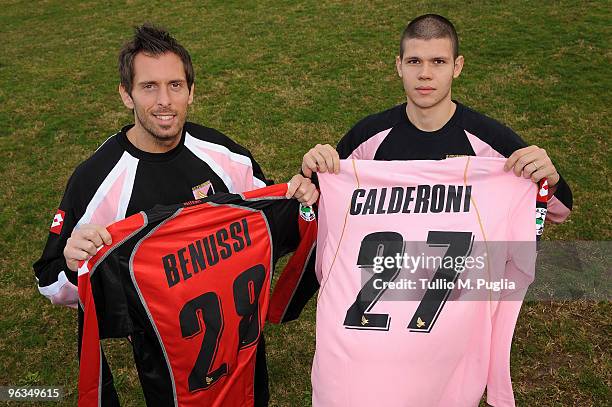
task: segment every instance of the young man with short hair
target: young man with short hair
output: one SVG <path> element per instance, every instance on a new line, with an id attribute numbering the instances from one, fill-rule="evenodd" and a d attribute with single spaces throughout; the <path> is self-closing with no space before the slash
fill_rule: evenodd
<path id="1" fill-rule="evenodd" d="M 461 74 L 465 58 L 459 54 L 457 34 L 452 24 L 445 17 L 429 14 L 412 20 L 402 34 L 396 68 L 405 90 L 406 102 L 361 120 L 342 138 L 335 149 L 328 145 L 317 145 L 303 156 L 302 171 L 309 178 L 313 172 L 340 172 L 340 159 L 371 160 L 442 160 L 456 156 L 474 156 L 506 158 L 504 169 L 537 182 L 546 177 L 549 185 L 548 219 L 558 223 L 564 221 L 572 209 L 572 195 L 569 187 L 559 174 L 545 151 L 537 146 L 529 146 L 508 127 L 453 100 L 451 96 L 452 81 Z M 497 407 L 515 406 L 508 371 L 483 362 L 489 350 L 482 347 L 483 353 L 457 354 L 454 361 L 438 354 L 422 351 L 436 347 L 439 336 L 428 342 L 422 331 L 413 335 L 402 350 L 388 352 L 389 359 L 380 356 L 393 340 L 399 338 L 408 340 L 406 325 L 392 329 L 364 328 L 370 322 L 365 316 L 368 296 L 374 296 L 366 282 L 355 301 L 356 310 L 352 315 L 362 318 L 342 331 L 333 331 L 342 324 L 334 313 L 341 303 L 342 295 L 350 289 L 349 278 L 332 278 L 332 265 L 323 274 L 321 286 L 326 286 L 327 294 L 319 293 L 317 320 L 317 345 L 312 372 L 314 406 L 372 405 L 375 401 L 390 405 L 477 406 L 486 383 L 488 402 Z M 508 302 L 496 309 L 496 316 L 503 316 L 496 339 L 502 338 L 493 358 L 503 367 L 505 357 L 509 358 L 511 335 L 519 309 Z M 333 264 L 336 276 L 344 270 L 341 263 L 354 264 L 347 257 L 336 262 L 340 247 L 339 242 L 331 258 L 316 260 Z M 451 341 L 477 343 L 462 331 L 455 337 L 447 337 Z M 365 252 L 363 244 L 358 251 L 358 264 L 369 264 Z M 486 325 L 493 320 L 484 318 L 482 338 L 493 337 Z M 397 369 L 406 376 L 395 374 L 396 363 L 413 363 Z M 382 253 L 389 249 L 380 243 L 374 252 Z M 349 244 L 350 238 L 341 239 L 345 247 L 358 250 Z M 354 334 L 363 330 L 380 331 L 369 335 Z M 359 227 L 353 223 L 351 233 L 359 233 Z M 469 323 L 455 319 L 456 326 Z M 371 370 L 364 368 L 355 370 L 357 366 L 369 366 Z M 341 309 L 337 315 L 352 312 Z M 338 371 L 330 373 L 330 366 L 336 367 Z M 319 232 L 329 225 L 320 224 Z M 331 295 L 329 286 L 337 287 Z"/>
<path id="2" fill-rule="evenodd" d="M 572 194 L 570 188 L 559 174 L 545 150 L 534 145 L 529 146 L 511 129 L 492 119 L 452 99 L 452 83 L 461 73 L 465 60 L 459 53 L 458 39 L 454 26 L 444 17 L 432 13 L 415 18 L 409 23 L 401 36 L 399 54 L 396 58 L 397 73 L 402 80 L 407 101 L 383 112 L 366 117 L 355 125 L 339 142 L 336 149 L 328 145 L 317 145 L 303 156 L 302 171 L 309 178 L 313 172 L 339 171 L 338 160 L 347 158 L 383 160 L 439 160 L 454 156 L 469 155 L 507 158 L 505 169 L 536 182 L 546 177 L 552 194 L 548 206 L 548 220 L 555 222 L 561 222 L 566 219 L 572 209 Z"/>
<path id="3" fill-rule="evenodd" d="M 134 112 L 134 124 L 126 126 L 103 143 L 92 156 L 78 166 L 71 177 L 53 222 L 43 254 L 33 267 L 37 278 L 39 291 L 54 303 L 76 307 L 78 298 L 76 284 L 78 262 L 92 257 L 100 246 L 111 243 L 111 237 L 105 226 L 156 205 L 167 205 L 199 199 L 220 192 L 240 193 L 266 186 L 266 180 L 260 167 L 248 151 L 217 130 L 186 121 L 187 112 L 194 95 L 194 71 L 189 53 L 165 30 L 146 24 L 136 28 L 134 38 L 124 46 L 119 55 L 120 93 L 123 104 Z M 255 392 L 256 405 L 267 405 L 268 391 L 263 339 L 258 344 Z M 318 193 L 310 181 L 299 175 L 292 177 L 287 195 L 309 206 L 317 199 Z M 102 386 L 102 401 L 104 405 L 117 405 L 118 401 L 107 364 L 103 356 L 104 382 Z M 137 333 L 131 338 L 135 352 L 148 352 L 139 345 L 142 341 Z M 145 367 L 137 366 L 141 377 L 153 374 Z"/>

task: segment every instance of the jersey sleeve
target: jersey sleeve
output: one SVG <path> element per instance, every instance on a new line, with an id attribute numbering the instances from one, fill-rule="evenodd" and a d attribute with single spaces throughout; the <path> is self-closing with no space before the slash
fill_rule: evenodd
<path id="1" fill-rule="evenodd" d="M 546 213 L 546 204 L 548 197 L 547 180 L 542 180 L 538 187 L 529 185 L 516 195 L 511 206 L 509 217 L 513 221 L 508 224 L 508 260 L 504 277 L 516 284 L 516 289 L 504 293 L 493 312 L 489 371 L 487 385 L 487 403 L 495 407 L 507 407 L 515 405 L 511 381 L 510 362 L 511 347 L 513 334 L 523 300 L 529 285 L 535 277 L 536 253 L 536 242 L 542 232 L 543 224 Z"/>
<path id="2" fill-rule="evenodd" d="M 99 400 L 105 405 L 119 405 L 114 387 L 112 376 L 100 345 L 100 339 L 128 337 L 134 330 L 128 307 L 127 298 L 120 275 L 130 269 L 127 257 L 122 251 L 122 245 L 144 225 L 144 218 L 140 213 L 108 226 L 108 230 L 113 240 L 111 245 L 102 246 L 93 257 L 79 265 L 78 274 L 79 320 L 79 367 L 78 406 L 98 405 Z"/>
<path id="3" fill-rule="evenodd" d="M 513 153 L 517 150 L 529 146 L 517 133 L 508 127 L 492 119 L 481 115 L 479 120 L 470 119 L 477 113 L 472 112 L 468 112 L 465 118 L 464 124 L 468 134 L 467 135 L 476 156 L 495 156 L 508 158 Z M 561 175 L 559 181 L 553 189 L 553 194 L 549 197 L 548 206 L 548 220 L 553 223 L 561 223 L 568 217 L 571 212 L 573 204 L 573 198 L 571 190 L 564 178 Z"/>
<path id="4" fill-rule="evenodd" d="M 89 277 L 89 261 L 79 266 L 79 298 L 81 306 L 79 313 L 79 363 L 78 406 L 91 405 L 97 405 L 101 397 L 99 385 L 102 379 L 102 354 L 100 344 L 100 337 L 98 327 L 98 321 L 94 296 L 91 287 Z"/>
<path id="5" fill-rule="evenodd" d="M 554 188 L 554 192 L 550 197 L 548 203 L 548 220 L 553 223 L 562 223 L 568 217 L 571 212 L 573 204 L 573 197 L 571 189 L 560 173 L 560 179 Z"/>
<path id="6" fill-rule="evenodd" d="M 120 405 L 114 383 L 113 377 L 100 343 L 101 338 L 112 336 L 104 325 L 119 323 L 126 320 L 127 315 L 127 308 L 122 318 L 115 320 L 106 311 L 104 304 L 108 304 L 110 299 L 115 300 L 124 293 L 120 285 L 111 288 L 112 295 L 105 300 L 104 290 L 95 289 L 97 295 L 93 294 L 92 286 L 95 286 L 89 278 L 89 265 L 80 265 L 78 290 L 80 303 L 78 332 L 79 366 L 79 378 L 78 387 L 79 391 L 78 406 L 96 405 L 99 399 L 103 405 Z M 113 303 L 114 310 L 125 305 L 124 301 Z M 107 271 L 100 268 L 99 272 L 103 273 Z"/>
<path id="7" fill-rule="evenodd" d="M 291 199 L 278 202 L 275 206 L 270 226 L 274 244 L 275 260 L 290 252 L 294 252 L 281 274 L 274 288 L 268 313 L 268 321 L 275 323 L 286 322 L 297 318 L 308 301 L 318 289 L 318 283 L 314 272 L 317 225 L 314 208 L 302 206 L 297 200 Z"/>
<path id="8" fill-rule="evenodd" d="M 345 135 L 339 142 L 336 149 L 341 159 L 353 158 L 363 160 L 373 160 L 380 145 L 385 139 L 391 130 L 405 114 L 405 104 L 401 104 L 379 113 L 368 116 L 356 123 Z"/>
<path id="9" fill-rule="evenodd" d="M 125 287 L 128 283 L 123 276 L 129 276 L 131 246 L 125 243 L 145 225 L 143 214 L 139 213 L 112 224 L 107 228 L 114 243 L 102 246 L 92 258 L 80 265 L 78 270 L 79 296 L 81 307 L 85 312 L 92 312 L 90 307 L 94 305 L 97 323 L 97 329 L 100 333 L 100 338 L 119 338 L 126 337 L 132 333 L 134 328 L 130 315 Z M 84 282 L 88 285 L 82 289 L 80 285 Z M 89 303 L 90 309 L 86 308 Z"/>
<path id="10" fill-rule="evenodd" d="M 487 385 L 487 403 L 492 406 L 497 407 L 514 407 L 515 405 L 511 380 L 510 361 L 511 344 L 514 330 L 521 306 L 522 301 L 512 301 L 504 300 L 498 302 L 493 316 L 491 338 L 490 358 Z"/>
<path id="11" fill-rule="evenodd" d="M 542 234 L 547 213 L 548 189 L 547 180 L 543 179 L 539 184 L 520 182 L 515 184 L 522 184 L 520 189 L 516 189 L 508 218 L 513 220 L 507 224 L 507 243 L 508 247 L 506 268 L 504 277 L 515 283 L 518 291 L 529 286 L 535 278 L 535 271 L 537 251 L 537 242 Z M 514 289 L 508 293 L 506 299 L 522 301 L 522 297 L 515 298 Z M 525 181 L 517 178 L 513 181 Z"/>
<path id="12" fill-rule="evenodd" d="M 84 213 L 84 208 L 79 207 L 77 202 L 82 202 L 77 184 L 77 169 L 70 179 L 58 209 L 54 216 L 42 255 L 33 265 L 34 272 L 37 280 L 39 292 L 46 297 L 54 304 L 76 307 L 78 297 L 76 285 L 77 279 L 77 274 L 68 268 L 63 253 L 67 241 L 80 217 Z"/>

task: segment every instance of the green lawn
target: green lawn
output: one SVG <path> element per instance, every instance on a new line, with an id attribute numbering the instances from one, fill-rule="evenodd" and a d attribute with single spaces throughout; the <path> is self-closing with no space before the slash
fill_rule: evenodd
<path id="1" fill-rule="evenodd" d="M 49 304 L 37 291 L 31 267 L 42 250 L 47 230 L 72 170 L 104 140 L 132 118 L 118 98 L 116 58 L 120 46 L 131 34 L 131 27 L 149 20 L 165 26 L 190 50 L 196 69 L 196 97 L 189 119 L 219 129 L 250 149 L 271 179 L 285 181 L 298 169 L 303 153 L 317 142 L 335 143 L 358 119 L 403 101 L 403 90 L 393 68 L 399 34 L 411 17 L 430 11 L 448 16 L 457 26 L 466 63 L 462 76 L 455 84 L 454 98 L 511 126 L 529 142 L 545 147 L 574 191 L 574 213 L 564 225 L 547 227 L 546 240 L 610 240 L 610 155 L 608 115 L 611 104 L 610 2 L 438 1 L 435 7 L 424 1 L 403 2 L 373 1 L 230 2 L 224 1 L 174 4 L 158 1 L 136 2 L 18 1 L 4 0 L 0 17 L 0 173 L 0 385 L 61 385 L 69 393 L 62 405 L 75 405 L 77 372 L 75 312 Z M 611 406 L 612 364 L 611 360 L 612 312 L 609 302 L 526 303 L 517 324 L 512 358 L 515 395 L 520 406 Z M 301 320 L 284 326 L 267 328 L 273 406 L 305 406 L 310 404 L 310 367 L 314 346 L 314 306 L 312 302 Z M 111 341 L 107 347 L 124 405 L 142 405 L 142 396 L 126 341 Z"/>

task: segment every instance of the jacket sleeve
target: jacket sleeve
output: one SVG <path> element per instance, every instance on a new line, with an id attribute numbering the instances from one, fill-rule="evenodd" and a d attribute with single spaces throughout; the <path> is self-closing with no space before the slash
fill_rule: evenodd
<path id="1" fill-rule="evenodd" d="M 70 306 L 75 309 L 78 301 L 77 280 L 77 273 L 68 269 L 63 253 L 66 243 L 79 219 L 83 213 L 83 209 L 76 206 L 78 191 L 76 185 L 76 170 L 69 181 L 58 209 L 53 217 L 45 246 L 42 255 L 33 265 L 35 276 L 37 280 L 39 292 L 46 297 L 54 304 Z"/>
<path id="2" fill-rule="evenodd" d="M 275 242 L 275 257 L 277 258 L 289 252 L 293 252 L 276 283 L 270 302 L 267 319 L 273 323 L 287 322 L 298 318 L 303 309 L 320 287 L 314 271 L 317 233 L 316 208 L 302 206 L 295 199 L 279 202 L 275 209 L 271 224 L 271 229 L 273 236 L 277 236 Z M 279 209 L 281 206 L 284 210 Z"/>

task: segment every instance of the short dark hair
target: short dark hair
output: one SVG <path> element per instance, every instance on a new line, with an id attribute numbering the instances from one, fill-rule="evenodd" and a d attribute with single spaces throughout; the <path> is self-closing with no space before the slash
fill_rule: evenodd
<path id="1" fill-rule="evenodd" d="M 459 43 L 457 34 L 455 28 L 451 22 L 446 18 L 436 14 L 425 14 L 413 19 L 406 27 L 403 32 L 400 42 L 400 58 L 403 58 L 404 50 L 404 41 L 407 39 L 419 39 L 426 40 L 444 38 L 450 38 L 452 45 L 454 58 L 457 58 L 459 54 Z"/>
<path id="2" fill-rule="evenodd" d="M 176 54 L 182 61 L 184 68 L 189 91 L 190 91 L 195 78 L 191 57 L 185 48 L 181 45 L 163 28 L 157 27 L 150 23 L 146 23 L 134 28 L 134 37 L 122 47 L 119 55 L 118 64 L 121 84 L 130 95 L 133 87 L 134 71 L 134 60 L 137 54 L 142 53 L 151 56 L 157 56 L 169 52 Z"/>

